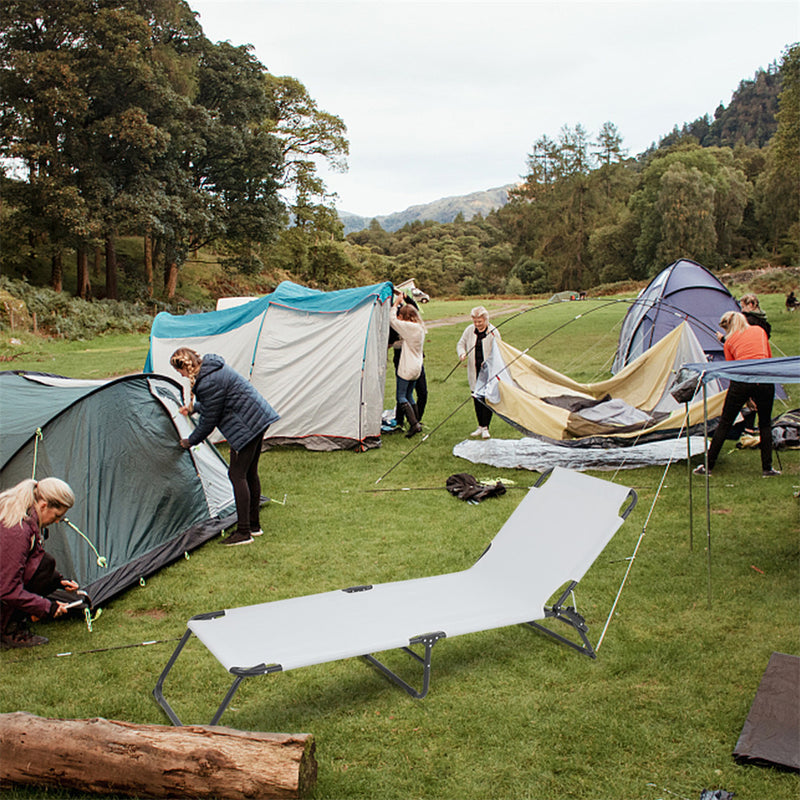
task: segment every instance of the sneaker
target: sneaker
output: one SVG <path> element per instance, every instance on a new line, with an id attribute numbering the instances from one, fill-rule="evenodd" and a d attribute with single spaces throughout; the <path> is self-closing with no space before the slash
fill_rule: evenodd
<path id="1" fill-rule="evenodd" d="M 49 643 L 48 638 L 34 634 L 26 629 L 20 629 L 12 633 L 0 636 L 0 647 L 4 649 L 29 648 Z"/>
<path id="2" fill-rule="evenodd" d="M 482 439 L 488 439 L 492 436 L 491 435 L 489 431 L 488 428 L 483 428 L 480 435 Z"/>
<path id="3" fill-rule="evenodd" d="M 484 428 L 479 426 L 476 430 L 469 434 L 471 438 L 477 438 L 482 437 L 483 432 Z"/>
<path id="4" fill-rule="evenodd" d="M 699 464 L 693 471 L 694 474 L 699 475 L 706 475 L 706 470 L 704 464 Z M 711 478 L 712 473 L 710 469 L 707 474 Z"/>
<path id="5" fill-rule="evenodd" d="M 250 532 L 250 536 L 253 537 L 260 536 L 264 534 L 263 529 L 260 529 L 256 530 L 251 530 Z"/>
<path id="6" fill-rule="evenodd" d="M 223 543 L 226 546 L 233 546 L 249 544 L 254 541 L 250 534 L 245 534 L 235 531 L 227 537 Z"/>
<path id="7" fill-rule="evenodd" d="M 781 475 L 781 472 L 772 468 L 768 470 L 762 470 L 762 477 L 772 477 Z"/>

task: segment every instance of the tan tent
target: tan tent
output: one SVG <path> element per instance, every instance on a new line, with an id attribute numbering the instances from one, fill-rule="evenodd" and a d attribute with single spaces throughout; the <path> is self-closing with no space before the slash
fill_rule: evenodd
<path id="1" fill-rule="evenodd" d="M 527 434 L 557 440 L 575 440 L 600 437 L 619 444 L 670 437 L 687 427 L 686 406 L 676 401 L 670 394 L 678 371 L 683 364 L 706 359 L 689 325 L 683 323 L 610 379 L 590 384 L 579 383 L 541 363 L 503 341 L 492 350 L 493 356 L 475 393 L 485 396 L 487 404 L 500 416 Z M 702 396 L 688 406 L 688 427 L 702 425 L 704 417 Z M 708 400 L 708 414 L 711 419 L 720 415 L 724 394 L 716 384 Z"/>

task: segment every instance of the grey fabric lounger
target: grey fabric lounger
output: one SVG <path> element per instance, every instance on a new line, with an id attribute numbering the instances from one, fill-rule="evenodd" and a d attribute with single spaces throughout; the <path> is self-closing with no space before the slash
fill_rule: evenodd
<path id="1" fill-rule="evenodd" d="M 532 487 L 474 566 L 460 572 L 389 583 L 355 587 L 198 615 L 190 619 L 185 633 L 158 680 L 153 694 L 174 725 L 182 724 L 163 694 L 164 681 L 193 633 L 235 679 L 210 724 L 217 725 L 243 678 L 359 656 L 363 656 L 414 697 L 424 698 L 429 688 L 431 649 L 442 638 L 517 624 L 529 624 L 594 658 L 595 653 L 587 637 L 584 621 L 572 608 L 563 608 L 563 603 L 635 506 L 637 498 L 633 489 L 557 467 Z M 423 664 L 422 690 L 414 689 L 371 654 L 400 648 Z M 576 631 L 582 643 L 574 642 L 534 622 L 549 617 L 560 619 Z M 557 602 L 546 605 L 563 588 Z"/>

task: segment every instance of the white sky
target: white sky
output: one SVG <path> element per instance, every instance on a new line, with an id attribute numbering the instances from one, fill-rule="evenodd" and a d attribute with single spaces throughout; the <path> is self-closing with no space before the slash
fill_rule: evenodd
<path id="1" fill-rule="evenodd" d="M 387 0 L 189 0 L 209 40 L 253 45 L 256 57 L 275 75 L 291 75 L 302 82 L 320 109 L 340 116 L 347 126 L 350 145 L 349 172 L 340 174 L 323 171 L 329 189 L 338 193 L 337 209 L 370 217 L 404 210 L 409 206 L 516 182 L 526 172 L 526 158 L 535 140 L 546 134 L 555 139 L 563 125 L 582 125 L 593 138 L 606 120 L 615 123 L 630 155 L 637 155 L 675 126 L 714 111 L 720 102 L 727 106 L 740 81 L 780 59 L 786 46 L 800 39 L 800 4 L 793 0 L 648 0 L 630 1 L 528 0 L 487 2 Z"/>

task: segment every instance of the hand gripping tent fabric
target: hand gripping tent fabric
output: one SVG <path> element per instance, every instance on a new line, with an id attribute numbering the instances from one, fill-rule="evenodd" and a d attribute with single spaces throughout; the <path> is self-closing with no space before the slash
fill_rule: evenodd
<path id="1" fill-rule="evenodd" d="M 249 302 L 206 313 L 174 316 L 164 312 L 156 316 L 151 327 L 150 348 L 144 371 L 172 375 L 169 359 L 177 347 L 188 346 L 201 354 L 216 353 L 254 385 L 282 417 L 268 429 L 264 445 L 299 444 L 310 450 L 369 449 L 380 444 L 392 284 L 388 282 L 327 293 L 284 281 L 272 293 Z"/>
<path id="2" fill-rule="evenodd" d="M 611 372 L 616 373 L 659 341 L 682 322 L 686 321 L 692 328 L 708 360 L 724 360 L 723 346 L 715 337 L 720 317 L 727 311 L 740 311 L 740 306 L 720 280 L 699 263 L 688 259 L 680 259 L 666 268 L 654 278 L 631 305 L 622 323 L 617 350 Z"/>
<path id="3" fill-rule="evenodd" d="M 583 474 L 556 468 L 532 487 L 475 564 L 464 571 L 404 581 L 353 587 L 195 616 L 159 678 L 153 694 L 174 724 L 182 723 L 162 692 L 165 680 L 193 634 L 235 679 L 210 723 L 217 724 L 243 678 L 361 656 L 416 698 L 425 697 L 429 686 L 432 648 L 440 639 L 517 624 L 528 624 L 594 658 L 583 617 L 563 603 L 635 506 L 636 496 L 634 490 Z M 423 667 L 422 688 L 418 691 L 380 661 L 373 654 L 399 648 L 410 654 Z M 553 617 L 572 628 L 572 640 L 535 621 Z"/>
<path id="4" fill-rule="evenodd" d="M 67 520 L 51 526 L 44 548 L 54 556 L 62 574 L 79 582 L 96 607 L 199 546 L 235 520 L 233 496 L 225 462 L 213 446 L 205 443 L 187 452 L 178 445 L 179 439 L 188 436 L 193 425 L 177 412 L 182 402 L 182 386 L 166 377 L 139 374 L 108 381 L 88 381 L 31 373 L 0 372 L 1 415 L 0 420 L 0 491 L 29 478 L 58 477 L 68 482 L 77 498 Z"/>

